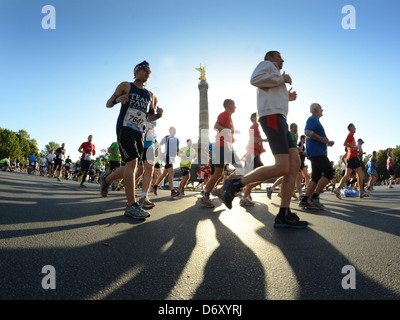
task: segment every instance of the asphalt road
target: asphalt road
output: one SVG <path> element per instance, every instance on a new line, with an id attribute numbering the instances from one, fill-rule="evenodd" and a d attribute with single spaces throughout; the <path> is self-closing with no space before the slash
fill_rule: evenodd
<path id="1" fill-rule="evenodd" d="M 261 192 L 253 194 L 256 206 L 244 208 L 239 206 L 239 199 L 234 200 L 233 209 L 229 210 L 215 198 L 216 207 L 212 209 L 201 207 L 198 202 L 199 192 L 186 192 L 186 196 L 170 200 L 169 192 L 161 190 L 158 196 L 150 195 L 157 206 L 151 210 L 151 217 L 144 222 L 123 216 L 125 200 L 123 191 L 110 192 L 107 198 L 101 198 L 98 185 L 88 183 L 84 190 L 75 182 L 0 171 L 0 299 L 28 300 L 133 300 L 309 300 L 400 299 L 400 184 L 392 188 L 376 187 L 369 199 L 348 198 L 340 201 L 330 192 L 322 193 L 321 200 L 328 210 L 320 211 L 298 209 L 298 202 L 292 201 L 292 208 L 311 225 L 305 230 L 275 229 L 272 224 L 279 207 L 279 199 L 275 192 L 270 200 Z"/>

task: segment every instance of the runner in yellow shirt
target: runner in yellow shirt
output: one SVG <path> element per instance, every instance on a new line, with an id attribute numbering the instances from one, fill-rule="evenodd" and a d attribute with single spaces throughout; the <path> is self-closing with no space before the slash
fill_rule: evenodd
<path id="1" fill-rule="evenodd" d="M 187 142 L 187 146 L 180 149 L 179 151 L 179 155 L 181 158 L 180 167 L 182 174 L 182 178 L 178 191 L 181 195 L 184 195 L 184 188 L 189 180 L 190 178 L 190 172 L 192 163 L 195 159 L 196 157 L 196 153 L 195 149 L 192 148 L 192 141 L 193 140 L 189 139 L 185 142 Z"/>

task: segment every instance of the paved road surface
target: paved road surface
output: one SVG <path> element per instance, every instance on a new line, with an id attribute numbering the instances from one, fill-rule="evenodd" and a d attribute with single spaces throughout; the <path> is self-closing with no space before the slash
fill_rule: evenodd
<path id="1" fill-rule="evenodd" d="M 168 191 L 160 191 L 159 196 L 150 195 L 157 205 L 151 211 L 152 217 L 143 222 L 123 217 L 124 195 L 122 191 L 111 192 L 107 198 L 100 197 L 98 184 L 87 184 L 87 189 L 81 189 L 77 182 L 51 179 L 19 173 L 0 172 L 0 299 L 106 299 L 195 300 L 332 299 L 400 299 L 400 185 L 391 189 L 376 187 L 370 198 L 361 200 L 353 198 L 340 201 L 330 192 L 323 193 L 321 200 L 328 209 L 324 211 L 297 211 L 301 219 L 309 221 L 311 225 L 305 230 L 273 229 L 273 222 L 279 206 L 279 199 L 274 193 L 271 201 L 267 199 L 265 193 L 254 193 L 255 207 L 240 208 L 238 198 L 233 201 L 234 208 L 229 210 L 215 198 L 216 209 L 203 208 L 198 205 L 199 192 L 187 192 L 186 196 L 171 200 Z M 44 289 L 42 285 L 56 284 L 56 289 Z M 43 266 L 54 267 L 54 272 L 42 271 Z M 355 285 L 355 289 L 344 289 L 342 284 Z M 341 270 L 346 266 L 353 266 L 345 272 Z M 297 203 L 293 200 L 292 205 L 297 210 Z"/>

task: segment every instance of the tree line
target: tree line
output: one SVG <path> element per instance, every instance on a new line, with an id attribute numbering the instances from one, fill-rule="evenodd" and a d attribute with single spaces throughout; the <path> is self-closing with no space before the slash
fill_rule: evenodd
<path id="1" fill-rule="evenodd" d="M 16 158 L 25 158 L 29 156 L 33 152 L 38 153 L 38 148 L 36 140 L 31 138 L 27 131 L 22 129 L 17 132 L 7 129 L 0 128 L 0 159 L 6 158 L 10 156 L 12 160 Z"/>
<path id="2" fill-rule="evenodd" d="M 28 132 L 22 129 L 17 132 L 8 129 L 0 128 L 0 159 L 11 157 L 11 161 L 16 158 L 21 159 L 27 157 L 34 152 L 37 156 L 40 154 L 47 155 L 52 152 L 50 151 L 55 150 L 60 147 L 60 144 L 52 141 L 45 145 L 44 149 L 39 152 L 38 144 L 36 140 L 31 138 Z M 108 162 L 108 157 L 109 155 L 106 149 L 102 149 L 97 157 L 104 162 Z"/>

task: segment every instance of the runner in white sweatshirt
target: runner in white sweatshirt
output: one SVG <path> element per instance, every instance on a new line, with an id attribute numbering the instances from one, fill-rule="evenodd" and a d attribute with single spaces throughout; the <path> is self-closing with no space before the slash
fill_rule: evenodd
<path id="1" fill-rule="evenodd" d="M 309 223 L 300 220 L 296 214 L 290 211 L 290 203 L 295 184 L 295 180 L 299 171 L 300 165 L 300 160 L 298 150 L 290 135 L 287 122 L 288 106 L 289 101 L 295 100 L 297 96 L 296 92 L 292 92 L 292 88 L 288 91 L 285 83 L 292 84 L 292 80 L 290 76 L 280 71 L 284 61 L 278 51 L 270 51 L 266 55 L 263 61 L 258 64 L 253 73 L 250 81 L 253 86 L 257 87 L 257 109 L 259 117 L 259 122 L 268 139 L 271 150 L 275 158 L 275 164 L 271 166 L 263 166 L 254 170 L 240 179 L 228 179 L 225 183 L 225 191 L 223 199 L 226 206 L 231 210 L 233 197 L 243 186 L 257 182 L 261 183 L 271 178 L 284 176 L 281 189 L 281 203 L 280 210 L 275 219 L 275 227 L 305 228 Z"/>

